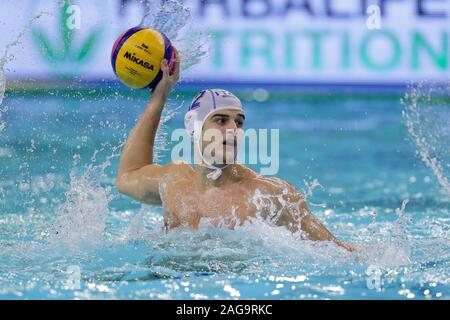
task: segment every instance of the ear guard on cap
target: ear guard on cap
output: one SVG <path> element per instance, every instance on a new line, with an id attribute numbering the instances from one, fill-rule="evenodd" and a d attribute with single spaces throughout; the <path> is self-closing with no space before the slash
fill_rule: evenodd
<path id="1" fill-rule="evenodd" d="M 196 116 L 195 113 L 190 110 L 185 115 L 184 120 L 184 124 L 187 132 L 190 137 L 193 137 L 194 135 L 195 130 L 195 126 L 194 124 Z"/>

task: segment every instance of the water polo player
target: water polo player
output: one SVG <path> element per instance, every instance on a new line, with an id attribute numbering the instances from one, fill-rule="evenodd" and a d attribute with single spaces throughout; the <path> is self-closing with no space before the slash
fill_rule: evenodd
<path id="1" fill-rule="evenodd" d="M 207 219 L 217 225 L 224 224 L 232 228 L 252 218 L 262 218 L 280 226 L 284 226 L 293 232 L 301 232 L 307 239 L 331 241 L 351 251 L 352 247 L 335 238 L 331 232 L 327 230 L 309 210 L 305 201 L 299 191 L 289 183 L 278 178 L 263 176 L 242 165 L 235 163 L 239 139 L 238 131 L 244 127 L 245 113 L 240 100 L 229 91 L 214 89 L 202 91 L 193 101 L 185 117 L 185 126 L 194 141 L 195 165 L 181 162 L 173 162 L 166 165 L 153 164 L 153 151 L 155 138 L 162 111 L 172 88 L 180 77 L 180 64 L 178 54 L 175 49 L 175 59 L 174 72 L 170 71 L 168 62 L 165 58 L 161 64 L 162 78 L 155 88 L 148 105 L 130 134 L 122 151 L 116 181 L 118 191 L 146 204 L 162 205 L 164 210 L 164 222 L 167 229 L 183 226 L 197 228 L 202 219 Z M 205 138 L 207 132 L 221 133 L 220 141 Z M 205 153 L 209 149 L 214 149 L 215 153 Z"/>

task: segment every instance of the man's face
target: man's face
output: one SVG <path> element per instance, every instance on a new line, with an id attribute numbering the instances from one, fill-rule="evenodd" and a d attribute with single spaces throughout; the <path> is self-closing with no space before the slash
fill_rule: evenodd
<path id="1" fill-rule="evenodd" d="M 202 149 L 203 157 L 212 164 L 220 166 L 221 165 L 234 163 L 237 156 L 239 143 L 243 133 L 243 129 L 245 118 L 244 114 L 241 110 L 225 109 L 218 110 L 208 117 L 203 126 Z"/>

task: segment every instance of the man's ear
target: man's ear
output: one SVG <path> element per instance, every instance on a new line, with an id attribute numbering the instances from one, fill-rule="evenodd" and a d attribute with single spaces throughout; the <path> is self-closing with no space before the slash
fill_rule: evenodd
<path id="1" fill-rule="evenodd" d="M 202 138 L 202 126 L 201 126 L 199 121 L 196 121 L 194 125 L 193 133 L 192 137 L 194 142 L 200 141 Z"/>

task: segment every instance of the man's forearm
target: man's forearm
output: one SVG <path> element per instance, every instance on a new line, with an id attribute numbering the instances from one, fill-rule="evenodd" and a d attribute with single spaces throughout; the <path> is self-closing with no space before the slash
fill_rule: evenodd
<path id="1" fill-rule="evenodd" d="M 316 241 L 333 241 L 337 239 L 334 236 L 313 214 L 308 214 L 302 218 L 301 222 L 301 226 L 302 230 L 306 232 L 311 240 Z"/>
<path id="2" fill-rule="evenodd" d="M 120 176 L 124 173 L 129 171 L 138 169 L 146 165 L 153 163 L 153 147 L 156 134 L 159 124 L 162 111 L 167 98 L 165 97 L 153 96 L 137 123 L 131 132 L 124 146 L 120 160 L 118 172 L 118 176 Z"/>
<path id="3" fill-rule="evenodd" d="M 337 239 L 313 214 L 309 214 L 302 218 L 301 229 L 307 233 L 310 240 L 317 241 L 332 241 L 349 251 L 354 251 L 353 247 Z"/>

